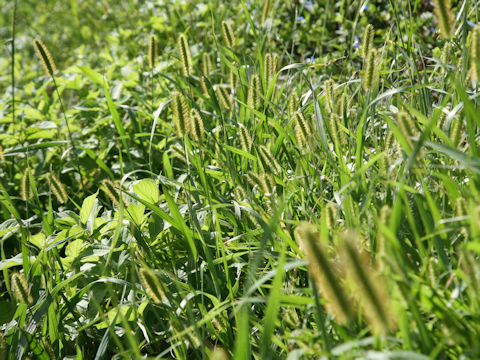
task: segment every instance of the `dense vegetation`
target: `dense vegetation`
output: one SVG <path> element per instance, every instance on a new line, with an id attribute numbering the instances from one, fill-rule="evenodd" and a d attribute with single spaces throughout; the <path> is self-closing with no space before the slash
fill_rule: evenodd
<path id="1" fill-rule="evenodd" d="M 3 55 L 0 59 L 0 245 L 0 359 L 108 359 L 112 358 L 245 359 L 431 359 L 480 358 L 480 195 L 479 122 L 480 36 L 479 1 L 420 0 L 226 1 L 141 0 L 115 1 L 8 1 L 0 3 L 0 39 Z"/>

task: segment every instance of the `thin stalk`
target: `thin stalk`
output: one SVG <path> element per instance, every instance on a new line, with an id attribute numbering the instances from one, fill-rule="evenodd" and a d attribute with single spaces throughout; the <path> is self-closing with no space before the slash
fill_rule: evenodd
<path id="1" fill-rule="evenodd" d="M 69 135 L 70 141 L 74 155 L 74 162 L 75 162 L 74 166 L 79 175 L 82 190 L 83 192 L 85 188 L 79 166 L 79 161 L 78 156 L 70 127 L 66 115 L 65 107 L 63 103 L 63 101 L 58 90 L 58 87 L 54 76 L 52 73 L 52 79 L 54 83 L 56 93 L 58 97 L 60 103 L 61 109 L 67 128 L 68 133 Z"/>

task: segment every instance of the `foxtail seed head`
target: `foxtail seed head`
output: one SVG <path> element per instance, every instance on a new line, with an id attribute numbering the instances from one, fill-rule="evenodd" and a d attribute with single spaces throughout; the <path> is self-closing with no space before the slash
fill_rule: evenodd
<path id="1" fill-rule="evenodd" d="M 182 136 L 186 133 L 188 125 L 190 121 L 189 119 L 190 115 L 188 109 L 187 103 L 184 96 L 178 92 L 174 94 L 172 101 L 172 105 L 173 117 L 177 135 Z"/>
<path id="2" fill-rule="evenodd" d="M 273 55 L 269 53 L 267 53 L 264 57 L 264 64 L 263 62 L 264 70 L 264 77 L 267 90 L 269 86 L 276 73 L 278 64 L 279 62 L 279 56 L 277 55 Z"/>
<path id="3" fill-rule="evenodd" d="M 227 109 L 231 109 L 234 105 L 232 97 L 230 95 L 229 91 L 226 87 L 220 86 L 219 85 L 216 89 L 216 94 L 219 101 L 221 105 Z"/>
<path id="4" fill-rule="evenodd" d="M 271 11 L 272 5 L 273 0 L 265 0 L 264 3 L 264 5 L 262 11 L 262 15 L 261 24 L 264 25 Z"/>
<path id="5" fill-rule="evenodd" d="M 339 148 L 342 148 L 342 146 L 345 142 L 345 138 L 343 130 L 339 124 L 340 120 L 336 114 L 332 112 L 328 118 L 328 123 L 329 129 L 333 143 L 334 145 L 338 145 Z"/>
<path id="6" fill-rule="evenodd" d="M 3 148 L 0 144 L 0 160 L 1 162 L 5 162 L 5 158 Z"/>
<path id="7" fill-rule="evenodd" d="M 336 227 L 338 218 L 338 213 L 336 205 L 332 203 L 328 203 L 325 207 L 325 216 L 327 227 L 331 230 L 332 230 Z"/>
<path id="8" fill-rule="evenodd" d="M 151 299 L 156 303 L 161 303 L 165 301 L 166 297 L 164 291 L 160 282 L 160 280 L 153 270 L 148 268 L 144 267 L 139 270 L 140 278 L 143 286 L 146 292 Z"/>
<path id="9" fill-rule="evenodd" d="M 179 55 L 182 67 L 183 75 L 187 77 L 191 75 L 193 72 L 193 66 L 188 43 L 187 39 L 184 34 L 181 34 L 178 39 L 178 44 L 177 44 L 179 52 Z"/>
<path id="10" fill-rule="evenodd" d="M 304 115 L 299 111 L 298 110 L 295 114 L 294 118 L 295 126 L 295 134 L 297 142 L 297 146 L 301 147 L 305 147 L 308 146 L 308 141 L 310 138 L 312 134 L 310 124 L 306 121 Z"/>
<path id="11" fill-rule="evenodd" d="M 389 131 L 388 132 L 385 138 L 384 147 L 386 151 L 388 151 L 389 154 L 394 154 L 396 151 L 395 138 L 393 132 Z"/>
<path id="12" fill-rule="evenodd" d="M 119 203 L 120 198 L 120 194 L 116 187 L 116 185 L 112 180 L 108 179 L 104 179 L 101 183 L 103 192 L 107 195 L 110 200 L 118 207 L 120 206 L 120 201 Z"/>
<path id="13" fill-rule="evenodd" d="M 361 53 L 364 60 L 367 58 L 370 51 L 373 47 L 374 34 L 374 30 L 373 25 L 369 24 L 365 27 L 365 30 L 363 36 L 363 41 L 361 49 Z"/>
<path id="14" fill-rule="evenodd" d="M 243 151 L 244 151 L 249 153 L 252 147 L 252 143 L 253 143 L 252 139 L 247 129 L 243 124 L 239 124 L 239 131 L 238 131 L 240 143 Z"/>
<path id="15" fill-rule="evenodd" d="M 264 174 L 260 174 L 258 178 L 260 187 L 262 190 L 265 196 L 271 196 L 274 192 L 276 184 L 275 180 L 271 174 L 263 173 Z"/>
<path id="16" fill-rule="evenodd" d="M 278 176 L 281 172 L 282 168 L 277 160 L 266 146 L 262 145 L 261 144 L 258 148 L 258 153 L 266 170 Z"/>
<path id="17" fill-rule="evenodd" d="M 31 294 L 30 290 L 23 273 L 14 273 L 12 276 L 12 282 L 13 290 L 18 301 L 28 305 L 32 304 L 34 300 Z"/>
<path id="18" fill-rule="evenodd" d="M 458 147 L 462 139 L 463 131 L 462 133 L 463 127 L 463 123 L 462 118 L 454 118 L 451 123 L 450 126 L 450 139 L 456 148 L 457 147 Z"/>
<path id="19" fill-rule="evenodd" d="M 56 71 L 56 67 L 52 57 L 48 49 L 43 42 L 39 39 L 34 39 L 33 42 L 34 49 L 42 63 L 42 65 L 44 68 L 46 75 L 52 77 Z"/>
<path id="20" fill-rule="evenodd" d="M 335 100 L 334 91 L 334 83 L 332 79 L 329 79 L 324 82 L 325 102 L 324 102 L 327 113 L 330 114 L 334 111 L 334 104 Z"/>
<path id="21" fill-rule="evenodd" d="M 31 181 L 31 173 L 29 168 L 27 167 L 25 170 L 21 179 L 20 190 L 20 192 L 22 200 L 26 201 L 31 199 L 34 195 L 32 186 Z"/>
<path id="22" fill-rule="evenodd" d="M 453 35 L 454 31 L 454 21 L 451 8 L 450 0 L 434 0 L 435 8 L 434 6 L 434 11 L 440 28 L 440 32 L 441 36 L 445 39 L 449 39 Z"/>
<path id="23" fill-rule="evenodd" d="M 303 254 L 304 254 L 308 263 L 309 271 L 313 279 L 321 297 L 326 300 L 326 309 L 330 314 L 334 315 L 339 323 L 345 323 L 352 317 L 355 312 L 353 307 L 350 301 L 341 285 L 340 278 L 340 269 L 337 263 L 334 262 L 329 255 L 326 246 L 327 240 L 321 239 L 319 233 L 313 225 L 304 223 L 298 226 L 294 231 L 295 237 Z"/>
<path id="24" fill-rule="evenodd" d="M 365 91 L 369 91 L 374 90 L 377 85 L 379 75 L 377 61 L 377 53 L 376 49 L 371 49 L 368 54 L 367 58 L 365 62 L 365 65 L 362 84 Z"/>
<path id="25" fill-rule="evenodd" d="M 221 25 L 223 38 L 226 45 L 229 49 L 233 50 L 235 46 L 235 36 L 231 26 L 230 23 L 226 22 L 227 21 L 222 21 Z"/>
<path id="26" fill-rule="evenodd" d="M 234 195 L 236 200 L 240 202 L 241 201 L 245 201 L 243 200 L 247 199 L 247 195 L 245 190 L 242 186 L 238 185 L 234 190 Z"/>
<path id="27" fill-rule="evenodd" d="M 300 100 L 297 94 L 295 93 L 290 96 L 288 104 L 288 109 L 290 116 L 295 116 L 296 113 L 299 109 L 300 104 Z"/>
<path id="28" fill-rule="evenodd" d="M 476 83 L 480 81 L 480 25 L 476 25 L 472 31 L 471 37 L 470 48 L 470 68 L 471 80 Z"/>
<path id="29" fill-rule="evenodd" d="M 465 198 L 461 197 L 460 197 L 455 200 L 455 204 L 456 216 L 459 217 L 463 217 L 468 215 L 469 213 L 468 208 L 468 204 Z"/>
<path id="30" fill-rule="evenodd" d="M 209 91 L 208 93 L 207 81 L 207 77 L 202 75 L 200 78 L 200 85 L 202 89 L 203 94 L 206 98 L 210 98 Z"/>
<path id="31" fill-rule="evenodd" d="M 190 116 L 190 120 L 188 128 L 189 129 L 189 133 L 195 141 L 200 142 L 201 142 L 204 136 L 205 131 L 204 130 L 203 120 L 200 114 L 197 109 L 193 108 L 191 110 Z"/>
<path id="32" fill-rule="evenodd" d="M 250 79 L 248 90 L 247 99 L 247 105 L 253 108 L 256 109 L 260 106 L 261 100 L 261 90 L 260 79 L 258 74 L 254 74 Z"/>
<path id="33" fill-rule="evenodd" d="M 440 58 L 441 62 L 443 65 L 447 65 L 450 63 L 450 59 L 452 47 L 452 42 L 449 41 L 445 43 L 442 49 L 441 57 Z"/>
<path id="34" fill-rule="evenodd" d="M 49 174 L 47 178 L 50 187 L 52 192 L 56 198 L 57 198 L 58 202 L 63 204 L 67 202 L 68 200 L 68 196 L 66 191 L 63 185 L 59 179 L 53 174 Z"/>
<path id="35" fill-rule="evenodd" d="M 231 68 L 229 72 L 229 83 L 232 90 L 234 92 L 237 87 L 239 78 L 238 77 L 237 73 Z"/>
<path id="36" fill-rule="evenodd" d="M 151 34 L 149 38 L 148 45 L 148 58 L 149 68 L 152 69 L 155 67 L 156 59 L 158 52 L 158 47 L 156 37 L 154 34 Z"/>
<path id="37" fill-rule="evenodd" d="M 203 72 L 204 75 L 209 75 L 212 70 L 212 62 L 210 54 L 206 53 L 205 52 L 202 56 L 202 60 Z"/>
<path id="38" fill-rule="evenodd" d="M 460 259 L 459 264 L 462 270 L 464 279 L 467 284 L 467 291 L 469 292 L 472 299 L 478 299 L 478 294 L 480 291 L 480 270 L 479 261 L 474 251 L 464 247 L 461 251 L 461 255 Z"/>
<path id="39" fill-rule="evenodd" d="M 392 306 L 387 287 L 384 280 L 376 269 L 370 265 L 370 256 L 364 251 L 359 250 L 360 245 L 357 237 L 354 233 L 346 232 L 340 239 L 340 257 L 342 264 L 346 271 L 347 283 L 352 289 L 356 300 L 362 309 L 366 320 L 370 325 L 375 335 L 381 336 L 386 335 L 395 324 L 392 312 Z"/>
<path id="40" fill-rule="evenodd" d="M 402 134 L 406 139 L 410 146 L 412 146 L 412 138 L 416 136 L 417 135 L 417 131 L 416 124 L 408 113 L 402 110 L 398 112 L 397 117 L 397 124 L 399 129 Z"/>
<path id="41" fill-rule="evenodd" d="M 350 103 L 346 89 L 342 92 L 342 93 L 338 100 L 336 100 L 335 105 L 335 111 L 337 115 L 341 118 L 343 118 L 348 114 L 350 107 Z"/>
<path id="42" fill-rule="evenodd" d="M 261 187 L 261 182 L 259 177 L 260 175 L 253 171 L 250 171 L 245 174 L 245 177 L 247 181 L 252 187 L 253 188 L 257 186 Z"/>

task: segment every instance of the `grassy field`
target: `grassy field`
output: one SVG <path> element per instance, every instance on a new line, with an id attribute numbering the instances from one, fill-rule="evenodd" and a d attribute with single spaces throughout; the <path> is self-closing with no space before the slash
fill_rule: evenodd
<path id="1" fill-rule="evenodd" d="M 97 1 L 1 1 L 0 6 L 0 216 L 0 359 L 414 359 L 480 359 L 480 92 L 480 1 L 362 0 L 218 1 L 153 0 Z"/>

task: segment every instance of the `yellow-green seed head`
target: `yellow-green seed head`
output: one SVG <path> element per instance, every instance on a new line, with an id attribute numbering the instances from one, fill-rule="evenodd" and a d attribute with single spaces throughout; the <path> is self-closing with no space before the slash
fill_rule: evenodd
<path id="1" fill-rule="evenodd" d="M 297 94 L 295 93 L 291 95 L 289 99 L 288 106 L 289 115 L 293 117 L 299 109 L 300 104 L 300 100 Z"/>
<path id="2" fill-rule="evenodd" d="M 469 213 L 468 208 L 468 204 L 465 198 L 461 197 L 460 197 L 455 200 L 455 206 L 456 216 L 459 217 L 463 217 L 468 215 Z"/>
<path id="3" fill-rule="evenodd" d="M 55 197 L 57 198 L 58 202 L 63 204 L 67 202 L 68 200 L 68 196 L 66 191 L 63 185 L 59 179 L 53 174 L 50 174 L 47 178 L 50 188 Z"/>
<path id="4" fill-rule="evenodd" d="M 243 201 L 248 198 L 245 190 L 242 186 L 238 185 L 234 190 L 234 195 L 236 200 L 239 201 Z"/>
<path id="5" fill-rule="evenodd" d="M 370 261 L 370 257 L 365 250 L 360 252 L 360 244 L 357 235 L 351 232 L 347 232 L 340 237 L 339 242 L 340 258 L 342 262 L 342 267 L 346 270 L 347 283 L 354 295 L 357 302 L 360 306 L 367 322 L 371 327 L 374 334 L 378 336 L 384 336 L 395 326 L 395 322 L 392 305 L 387 286 L 383 278 L 378 271 L 371 266 Z"/>
<path id="6" fill-rule="evenodd" d="M 250 78 L 247 97 L 247 105 L 255 109 L 259 108 L 261 103 L 261 88 L 260 79 L 257 73 Z"/>
<path id="7" fill-rule="evenodd" d="M 262 145 L 258 147 L 258 153 L 261 160 L 266 170 L 276 175 L 280 174 L 282 169 L 278 161 L 277 160 L 266 146 Z"/>
<path id="8" fill-rule="evenodd" d="M 263 62 L 264 70 L 264 76 L 267 90 L 276 73 L 279 60 L 279 59 L 278 55 L 273 55 L 269 53 L 267 53 L 264 57 L 264 64 Z"/>
<path id="9" fill-rule="evenodd" d="M 415 122 L 413 120 L 410 115 L 406 112 L 402 110 L 398 112 L 397 117 L 397 124 L 400 131 L 405 138 L 409 144 L 411 147 L 413 143 L 413 138 L 415 138 L 418 133 Z"/>
<path id="10" fill-rule="evenodd" d="M 203 74 L 206 76 L 210 74 L 212 70 L 212 62 L 210 54 L 206 53 L 205 52 L 202 56 L 202 62 L 203 70 Z"/>
<path id="11" fill-rule="evenodd" d="M 179 57 L 181 62 L 183 75 L 187 77 L 191 75 L 193 72 L 193 68 L 192 61 L 190 53 L 190 51 L 187 39 L 184 34 L 181 34 L 178 39 L 178 43 L 177 44 L 179 53 Z"/>
<path id="12" fill-rule="evenodd" d="M 261 176 L 253 171 L 250 171 L 245 174 L 245 177 L 247 181 L 252 187 L 253 188 L 257 186 L 261 187 L 261 182 L 259 176 Z"/>
<path id="13" fill-rule="evenodd" d="M 297 146 L 302 147 L 307 147 L 309 142 L 309 140 L 312 134 L 310 125 L 306 120 L 302 113 L 298 111 L 299 112 L 296 112 L 294 117 L 295 127 L 295 134 L 297 142 Z"/>
<path id="14" fill-rule="evenodd" d="M 366 59 L 363 77 L 362 86 L 365 91 L 371 91 L 375 89 L 377 85 L 379 75 L 377 61 L 377 53 L 376 49 L 371 49 Z"/>
<path id="15" fill-rule="evenodd" d="M 39 39 L 35 39 L 34 41 L 33 39 L 33 44 L 35 51 L 37 55 L 41 61 L 45 71 L 46 75 L 52 77 L 56 71 L 56 67 L 52 57 L 48 49 L 43 42 Z"/>
<path id="16" fill-rule="evenodd" d="M 148 58 L 149 68 L 152 69 L 155 67 L 156 63 L 156 59 L 158 52 L 158 47 L 156 37 L 154 34 L 151 34 L 149 38 L 148 45 Z"/>
<path id="17" fill-rule="evenodd" d="M 239 78 L 237 72 L 231 68 L 229 71 L 229 83 L 232 90 L 234 92 L 237 87 Z"/>
<path id="18" fill-rule="evenodd" d="M 476 25 L 472 31 L 470 45 L 470 70 L 471 80 L 476 83 L 480 82 L 480 25 Z"/>
<path id="19" fill-rule="evenodd" d="M 324 84 L 325 100 L 324 104 L 326 112 L 330 115 L 334 110 L 335 97 L 334 94 L 334 83 L 332 79 L 327 79 Z"/>
<path id="20" fill-rule="evenodd" d="M 206 76 L 203 76 L 203 74 L 200 78 L 200 85 L 202 89 L 203 94 L 207 99 L 211 97 L 210 96 L 208 90 L 207 84 L 207 80 Z"/>
<path id="21" fill-rule="evenodd" d="M 185 97 L 178 92 L 174 94 L 172 101 L 172 105 L 173 117 L 176 131 L 178 136 L 182 136 L 186 133 L 188 125 L 190 121 L 190 115 Z"/>
<path id="22" fill-rule="evenodd" d="M 308 268 L 318 290 L 321 298 L 326 300 L 325 304 L 327 312 L 336 317 L 337 322 L 344 324 L 353 317 L 355 310 L 350 298 L 346 294 L 341 284 L 340 269 L 338 265 L 330 255 L 327 248 L 328 239 L 321 239 L 320 235 L 316 228 L 310 224 L 303 223 L 298 226 L 294 232 L 297 242 L 308 263 Z"/>
<path id="23" fill-rule="evenodd" d="M 23 273 L 14 273 L 12 276 L 12 287 L 16 297 L 18 301 L 28 305 L 32 304 L 34 300 L 31 294 L 30 290 Z"/>
<path id="24" fill-rule="evenodd" d="M 452 42 L 449 41 L 445 43 L 442 49 L 441 57 L 440 58 L 441 62 L 443 65 L 447 65 L 450 64 L 450 60 L 452 47 Z"/>
<path id="25" fill-rule="evenodd" d="M 363 41 L 361 49 L 361 53 L 364 60 L 367 58 L 370 51 L 373 47 L 374 34 L 374 30 L 373 25 L 369 24 L 365 27 L 365 30 L 363 36 Z"/>
<path id="26" fill-rule="evenodd" d="M 31 182 L 31 173 L 29 168 L 27 167 L 25 170 L 21 179 L 20 188 L 20 192 L 22 200 L 26 201 L 32 199 L 34 195 L 34 194 Z"/>
<path id="27" fill-rule="evenodd" d="M 440 33 L 443 38 L 447 39 L 451 38 L 454 32 L 454 21 L 453 14 L 451 8 L 450 0 L 434 0 L 435 7 L 434 8 L 434 12 L 436 16 L 440 29 Z"/>
<path id="28" fill-rule="evenodd" d="M 160 303 L 165 302 L 166 298 L 162 285 L 159 278 L 154 271 L 148 268 L 144 267 L 139 270 L 140 278 L 143 286 L 147 294 L 152 300 L 152 301 L 156 303 Z"/>
<path id="29" fill-rule="evenodd" d="M 221 25 L 222 29 L 222 34 L 224 41 L 226 45 L 229 49 L 233 50 L 235 46 L 235 36 L 232 28 L 230 24 L 231 23 L 225 22 L 227 21 L 222 21 Z"/>
<path id="30" fill-rule="evenodd" d="M 222 86 L 218 86 L 216 89 L 216 94 L 219 101 L 222 106 L 227 109 L 232 109 L 234 105 L 233 100 L 227 88 Z"/>
<path id="31" fill-rule="evenodd" d="M 272 0 L 265 0 L 264 3 L 264 5 L 262 11 L 262 15 L 261 24 L 264 25 L 266 21 L 267 20 L 272 8 Z"/>
<path id="32" fill-rule="evenodd" d="M 258 178 L 260 187 L 265 195 L 267 196 L 271 196 L 274 192 L 276 184 L 276 183 L 272 175 L 270 174 L 262 173 L 264 174 L 260 174 Z"/>
<path id="33" fill-rule="evenodd" d="M 338 218 L 338 214 L 337 207 L 336 205 L 332 203 L 328 203 L 325 207 L 325 216 L 327 227 L 332 230 L 336 227 Z"/>
<path id="34" fill-rule="evenodd" d="M 238 131 L 240 143 L 243 151 L 247 152 L 249 153 L 252 147 L 253 142 L 251 137 L 247 129 L 243 124 L 239 124 L 239 131 Z"/>
<path id="35" fill-rule="evenodd" d="M 455 147 L 458 147 L 461 142 L 463 134 L 463 123 L 462 118 L 454 118 L 451 123 L 450 126 L 450 139 Z"/>
<path id="36" fill-rule="evenodd" d="M 102 188 L 102 190 L 114 204 L 118 207 L 120 206 L 120 194 L 116 184 L 111 180 L 109 179 L 105 179 L 101 181 Z"/>
<path id="37" fill-rule="evenodd" d="M 188 130 L 189 128 L 189 133 L 195 141 L 200 142 L 202 142 L 205 132 L 203 122 L 203 120 L 200 114 L 197 109 L 193 108 L 191 110 L 190 116 L 190 120 Z"/>

